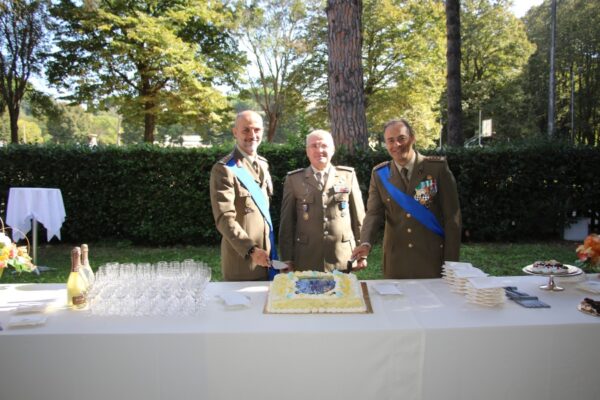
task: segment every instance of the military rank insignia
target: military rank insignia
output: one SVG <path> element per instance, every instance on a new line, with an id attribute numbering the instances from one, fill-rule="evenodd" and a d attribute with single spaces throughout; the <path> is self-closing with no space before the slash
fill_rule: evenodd
<path id="1" fill-rule="evenodd" d="M 433 198 L 438 192 L 437 183 L 435 179 L 429 174 L 426 179 L 420 182 L 415 189 L 414 199 L 418 201 L 422 206 L 429 207 Z"/>
<path id="2" fill-rule="evenodd" d="M 303 203 L 302 205 L 303 211 L 303 218 L 306 222 L 309 218 L 309 214 L 308 213 L 309 209 L 309 205 L 307 203 Z"/>

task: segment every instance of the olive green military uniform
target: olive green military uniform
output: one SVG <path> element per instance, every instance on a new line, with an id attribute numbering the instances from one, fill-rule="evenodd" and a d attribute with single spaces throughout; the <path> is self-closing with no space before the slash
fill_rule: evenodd
<path id="1" fill-rule="evenodd" d="M 364 215 L 364 205 L 355 172 L 351 167 L 331 166 L 321 192 L 312 168 L 299 169 L 288 173 L 284 185 L 284 191 L 281 209 L 279 237 L 280 259 L 284 261 L 293 261 L 295 270 L 331 271 L 335 269 L 346 269 L 353 250 L 357 245 Z"/>
<path id="2" fill-rule="evenodd" d="M 270 252 L 269 227 L 267 223 L 252 198 L 249 191 L 245 188 L 226 164 L 232 158 L 236 159 L 236 164 L 245 167 L 269 199 L 272 195 L 272 185 L 269 173 L 267 160 L 261 156 L 257 157 L 259 171 L 257 173 L 249 160 L 245 158 L 236 147 L 233 152 L 216 163 L 211 170 L 210 183 L 210 193 L 213 214 L 217 229 L 222 234 L 221 251 L 221 265 L 224 281 L 267 280 L 267 269 L 254 264 L 247 252 L 255 245 Z"/>
<path id="3" fill-rule="evenodd" d="M 385 222 L 383 245 L 384 254 L 383 261 L 384 277 L 389 279 L 418 278 L 437 278 L 441 276 L 441 267 L 445 260 L 458 262 L 461 236 L 461 215 L 457 190 L 455 180 L 444 157 L 426 157 L 416 153 L 415 165 L 407 188 L 393 160 L 385 162 L 373 168 L 370 184 L 366 215 L 361 233 L 361 241 L 371 243 L 375 241 L 382 223 Z M 390 168 L 390 182 L 404 192 L 412 196 L 433 213 L 445 232 L 445 239 L 434 233 L 401 208 L 391 197 L 381 182 L 376 171 L 381 168 Z"/>

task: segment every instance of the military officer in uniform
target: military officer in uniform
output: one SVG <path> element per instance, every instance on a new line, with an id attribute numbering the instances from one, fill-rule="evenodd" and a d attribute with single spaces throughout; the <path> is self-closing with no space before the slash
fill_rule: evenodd
<path id="1" fill-rule="evenodd" d="M 329 132 L 322 130 L 315 130 L 306 137 L 306 152 L 311 166 L 289 172 L 285 180 L 283 198 L 281 207 L 279 236 L 280 252 L 280 259 L 296 270 L 331 271 L 335 269 L 345 270 L 352 255 L 352 251 L 357 245 L 364 215 L 364 206 L 361 193 L 355 172 L 351 167 L 330 165 L 335 149 L 333 139 Z M 362 257 L 354 268 L 364 268 L 367 260 Z"/>
<path id="2" fill-rule="evenodd" d="M 461 236 L 461 215 L 457 190 L 455 180 L 444 157 L 424 156 L 414 150 L 415 136 L 409 123 L 404 119 L 388 121 L 384 129 L 385 144 L 392 160 L 379 164 L 373 169 L 370 184 L 366 215 L 361 232 L 361 245 L 356 248 L 353 254 L 357 257 L 367 256 L 381 226 L 385 222 L 383 245 L 383 267 L 384 277 L 389 279 L 436 278 L 441 277 L 441 268 L 445 260 L 458 262 Z"/>
<path id="3" fill-rule="evenodd" d="M 271 241 L 269 224 L 262 214 L 249 188 L 244 185 L 236 173 L 236 168 L 244 169 L 240 172 L 248 175 L 256 184 L 267 202 L 267 213 L 269 200 L 272 195 L 273 189 L 267 160 L 257 154 L 257 149 L 262 140 L 263 130 L 263 122 L 260 115 L 252 111 L 243 111 L 237 115 L 232 131 L 236 144 L 232 152 L 215 164 L 211 170 L 210 183 L 210 194 L 213 214 L 217 229 L 222 234 L 221 251 L 221 265 L 224 281 L 267 280 L 267 268 L 270 264 Z"/>

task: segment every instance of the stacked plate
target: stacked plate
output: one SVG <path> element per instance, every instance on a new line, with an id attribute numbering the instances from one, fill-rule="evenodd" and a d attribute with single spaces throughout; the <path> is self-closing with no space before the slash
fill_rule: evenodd
<path id="1" fill-rule="evenodd" d="M 468 302 L 490 307 L 501 305 L 505 303 L 506 299 L 504 288 L 507 284 L 506 278 L 500 277 L 486 277 L 472 277 L 467 279 L 467 283 L 465 289 Z"/>
<path id="2" fill-rule="evenodd" d="M 452 262 L 447 261 L 443 266 L 443 271 L 442 273 L 443 279 L 447 281 L 451 286 L 453 292 L 464 294 L 467 294 L 467 287 L 468 279 L 471 278 L 485 277 L 488 275 L 479 269 L 474 267 L 470 263 Z"/>

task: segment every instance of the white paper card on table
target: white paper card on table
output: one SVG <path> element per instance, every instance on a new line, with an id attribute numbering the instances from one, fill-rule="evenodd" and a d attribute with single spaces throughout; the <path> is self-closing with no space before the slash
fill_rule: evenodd
<path id="1" fill-rule="evenodd" d="M 378 294 L 383 295 L 402 295 L 403 293 L 395 284 L 391 283 L 376 283 L 372 285 L 375 290 L 376 290 Z"/>
<path id="2" fill-rule="evenodd" d="M 469 269 L 459 270 L 455 271 L 455 277 L 458 278 L 466 278 L 481 277 L 488 276 L 488 274 L 484 273 L 484 272 L 477 268 L 467 268 Z"/>
<path id="3" fill-rule="evenodd" d="M 45 324 L 47 320 L 47 316 L 34 316 L 29 315 L 25 316 L 14 316 L 10 318 L 7 325 L 9 328 L 24 327 L 34 326 L 41 325 Z"/>
<path id="4" fill-rule="evenodd" d="M 279 270 L 288 268 L 289 266 L 285 263 L 281 261 L 277 260 L 272 260 L 271 262 L 271 266 L 275 269 Z"/>
<path id="5" fill-rule="evenodd" d="M 39 313 L 43 313 L 47 310 L 48 306 L 48 304 L 44 303 L 32 303 L 28 304 L 21 304 L 16 307 L 13 311 L 13 313 L 18 314 Z"/>
<path id="6" fill-rule="evenodd" d="M 492 277 L 487 276 L 483 277 L 469 277 L 468 280 L 471 285 L 476 289 L 486 289 L 503 288 L 507 286 L 512 286 L 510 285 L 514 282 L 509 279 L 502 277 Z"/>
<path id="7" fill-rule="evenodd" d="M 224 303 L 227 307 L 250 307 L 250 299 L 246 296 L 237 292 L 226 292 L 218 295 L 218 297 L 222 299 Z"/>
<path id="8" fill-rule="evenodd" d="M 473 268 L 472 264 L 470 263 L 465 262 L 445 261 L 444 265 L 442 266 L 448 269 L 453 269 L 451 270 L 458 269 L 468 269 Z"/>

